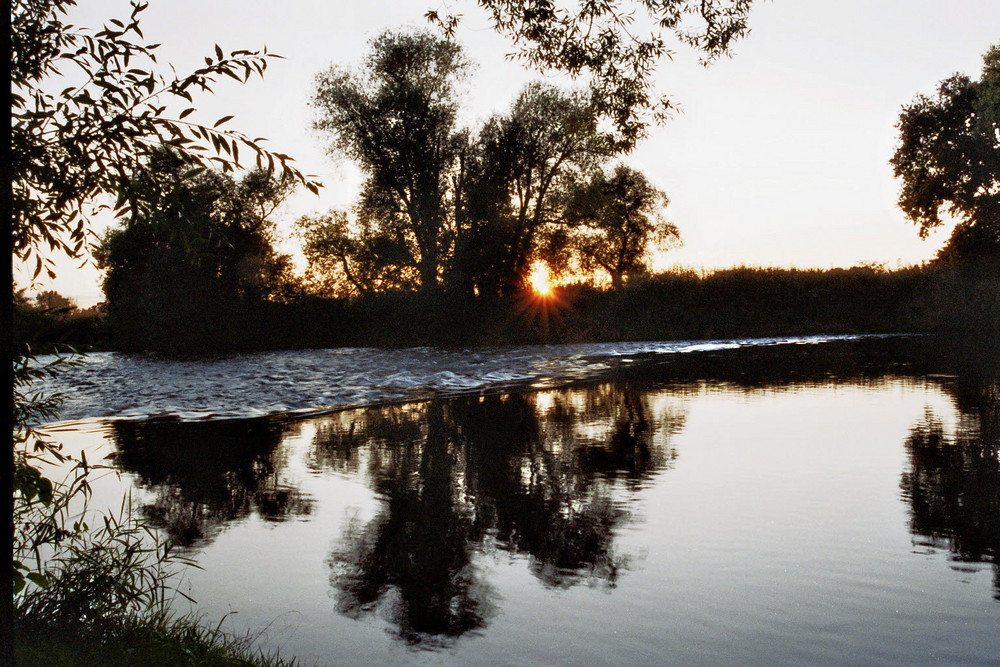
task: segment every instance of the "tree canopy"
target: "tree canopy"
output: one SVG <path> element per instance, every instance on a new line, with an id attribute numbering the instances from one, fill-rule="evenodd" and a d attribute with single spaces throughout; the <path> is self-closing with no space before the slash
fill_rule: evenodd
<path id="1" fill-rule="evenodd" d="M 921 95 L 902 109 L 898 123 L 899 143 L 890 162 L 896 176 L 903 181 L 898 204 L 909 219 L 918 225 L 921 237 L 943 224 L 942 212 L 960 219 L 949 240 L 939 253 L 939 258 L 964 259 L 987 256 L 1000 257 L 1000 46 L 994 46 L 984 55 L 984 67 L 980 80 L 974 80 L 964 74 L 956 74 L 940 83 L 936 94 L 932 97 Z"/>
<path id="2" fill-rule="evenodd" d="M 297 220 L 298 234 L 303 242 L 303 251 L 308 262 L 305 278 L 305 286 L 316 294 L 334 297 L 339 295 L 368 296 L 389 290 L 414 290 L 417 286 L 417 276 L 404 245 L 385 230 L 366 219 L 353 230 L 348 212 L 332 210 L 324 214 L 307 215 Z"/>
<path id="3" fill-rule="evenodd" d="M 494 30 L 511 41 L 514 47 L 512 56 L 541 71 L 561 70 L 575 77 L 588 77 L 596 115 L 614 125 L 617 147 L 629 150 L 642 138 L 649 123 L 664 119 L 672 108 L 670 99 L 656 93 L 654 79 L 658 64 L 673 53 L 664 35 L 672 34 L 678 41 L 704 54 L 703 62 L 709 62 L 728 52 L 734 43 L 749 33 L 748 16 L 753 0 L 581 0 L 560 4 L 553 0 L 477 0 L 490 17 Z M 432 9 L 426 18 L 442 27 L 447 34 L 453 34 L 460 20 L 460 15 L 444 15 Z"/>
<path id="4" fill-rule="evenodd" d="M 313 102 L 318 114 L 316 128 L 331 135 L 331 151 L 351 157 L 367 175 L 353 221 L 343 211 L 303 218 L 299 226 L 316 273 L 314 284 L 355 294 L 368 294 L 392 288 L 450 291 L 470 295 L 510 296 L 525 288 L 532 263 L 545 257 L 554 237 L 570 223 L 565 210 L 574 188 L 591 177 L 618 151 L 613 137 L 601 129 L 598 112 L 588 92 L 563 90 L 549 84 L 533 83 L 522 89 L 508 112 L 495 115 L 476 130 L 457 127 L 456 117 L 460 101 L 455 87 L 470 66 L 458 46 L 431 33 L 385 33 L 370 42 L 371 51 L 359 73 L 333 67 L 319 76 Z M 591 227 L 595 238 L 607 233 L 605 227 Z"/>
<path id="5" fill-rule="evenodd" d="M 359 74 L 333 67 L 318 76 L 313 103 L 319 114 L 314 127 L 333 136 L 333 146 L 358 162 L 368 176 L 363 188 L 361 210 L 364 216 L 378 218 L 386 231 L 410 255 L 422 287 L 429 289 L 438 286 L 440 259 L 446 252 L 446 208 L 451 170 L 460 150 L 460 138 L 455 131 L 456 96 L 455 85 L 468 68 L 459 46 L 425 32 L 385 33 L 370 41 L 370 51 Z"/>
<path id="6" fill-rule="evenodd" d="M 568 194 L 575 184 L 599 168 L 614 152 L 609 136 L 599 130 L 594 109 L 586 95 L 539 83 L 528 84 L 517 97 L 508 113 L 495 116 L 486 123 L 470 148 L 466 166 L 464 209 L 460 212 L 466 224 L 461 230 L 456 269 L 467 271 L 477 290 L 509 294 L 522 288 L 533 261 L 543 257 L 550 236 L 561 225 Z"/>
<path id="7" fill-rule="evenodd" d="M 133 197 L 141 204 L 122 227 L 110 230 L 94 253 L 99 267 L 106 270 L 104 285 L 108 312 L 123 347 L 139 349 L 183 349 L 193 343 L 240 347 L 240 340 L 227 340 L 235 332 L 233 310 L 244 310 L 264 300 L 284 297 L 291 282 L 289 258 L 274 251 L 272 214 L 292 189 L 291 178 L 275 179 L 266 171 L 252 171 L 238 181 L 221 171 L 191 170 L 184 159 L 169 148 L 152 153 L 146 165 L 127 183 Z"/>

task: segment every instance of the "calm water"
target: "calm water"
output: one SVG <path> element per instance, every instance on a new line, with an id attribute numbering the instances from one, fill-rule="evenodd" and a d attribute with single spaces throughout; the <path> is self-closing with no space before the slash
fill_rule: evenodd
<path id="1" fill-rule="evenodd" d="M 1000 390 L 993 360 L 949 360 L 912 340 L 871 340 L 721 349 L 671 356 L 650 349 L 573 385 L 545 388 L 494 386 L 472 393 L 336 411 L 302 418 L 117 420 L 62 424 L 54 429 L 66 444 L 110 456 L 146 517 L 179 542 L 200 567 L 186 572 L 183 588 L 209 620 L 228 615 L 225 628 L 261 631 L 261 645 L 309 664 L 999 664 L 1000 650 Z M 97 494 L 109 504 L 123 490 L 113 476 L 101 481 Z"/>

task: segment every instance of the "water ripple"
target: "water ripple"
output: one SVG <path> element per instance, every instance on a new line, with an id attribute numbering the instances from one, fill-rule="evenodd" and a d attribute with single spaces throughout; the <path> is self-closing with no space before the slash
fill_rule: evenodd
<path id="1" fill-rule="evenodd" d="M 58 414 L 59 421 L 92 418 L 146 419 L 159 417 L 183 420 L 231 419 L 320 410 L 415 397 L 480 391 L 492 388 L 523 385 L 548 386 L 596 377 L 615 365 L 632 361 L 635 356 L 663 355 L 767 345 L 818 343 L 862 337 L 837 335 L 705 341 L 629 342 L 448 350 L 425 347 L 402 349 L 347 348 L 267 352 L 198 359 L 176 360 L 109 352 L 83 354 L 80 365 L 54 378 L 43 381 L 33 388 L 63 393 L 66 398 Z"/>

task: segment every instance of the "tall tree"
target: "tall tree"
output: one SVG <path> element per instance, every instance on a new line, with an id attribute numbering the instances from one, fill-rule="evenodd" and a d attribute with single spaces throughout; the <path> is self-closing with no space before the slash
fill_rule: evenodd
<path id="1" fill-rule="evenodd" d="M 650 183 L 642 173 L 623 165 L 618 165 L 610 176 L 600 171 L 590 181 L 575 190 L 566 211 L 567 230 L 563 241 L 565 247 L 578 256 L 581 268 L 587 271 L 603 270 L 609 275 L 615 288 L 619 288 L 628 275 L 647 272 L 651 251 L 679 241 L 679 233 L 677 227 L 663 219 L 663 210 L 669 201 L 664 193 Z"/>
<path id="2" fill-rule="evenodd" d="M 319 113 L 314 127 L 333 136 L 332 147 L 353 158 L 367 174 L 359 209 L 363 218 L 376 221 L 391 236 L 400 238 L 406 245 L 424 290 L 439 286 L 441 261 L 448 254 L 450 241 L 448 207 L 451 173 L 463 143 L 455 128 L 457 104 L 456 85 L 469 67 L 458 45 L 424 32 L 398 33 L 386 32 L 369 42 L 370 52 L 357 74 L 334 66 L 318 76 L 312 103 Z"/>
<path id="3" fill-rule="evenodd" d="M 938 254 L 942 259 L 965 259 L 979 257 L 1000 257 L 1000 46 L 994 46 L 985 54 L 983 74 L 977 82 L 959 73 L 941 82 L 935 97 L 919 96 L 902 110 L 898 123 L 899 143 L 890 162 L 896 176 L 902 180 L 899 205 L 909 219 L 918 224 L 921 237 L 943 224 L 942 211 L 960 219 L 947 243 Z"/>

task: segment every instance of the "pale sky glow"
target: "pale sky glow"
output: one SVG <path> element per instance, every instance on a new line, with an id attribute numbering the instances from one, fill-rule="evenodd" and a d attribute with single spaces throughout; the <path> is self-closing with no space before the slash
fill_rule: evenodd
<path id="1" fill-rule="evenodd" d="M 1000 40 L 1000 0 L 773 0 L 757 3 L 751 17 L 752 34 L 736 46 L 735 55 L 706 69 L 698 66 L 696 54 L 678 44 L 674 61 L 661 65 L 659 85 L 684 111 L 651 134 L 625 162 L 642 171 L 672 199 L 667 217 L 679 227 L 685 245 L 662 256 L 657 267 L 679 265 L 707 269 L 743 264 L 777 266 L 850 266 L 864 261 L 906 266 L 930 258 L 947 237 L 947 230 L 923 242 L 895 205 L 898 187 L 887 163 L 895 146 L 895 123 L 900 107 L 956 71 L 979 77 L 982 53 Z M 524 83 L 540 77 L 503 58 L 510 47 L 490 30 L 484 16 L 471 0 L 375 0 L 335 3 L 313 0 L 151 0 L 141 25 L 149 42 L 162 42 L 160 64 L 173 63 L 180 73 L 197 66 L 217 43 L 225 50 L 267 48 L 287 59 L 272 62 L 264 79 L 243 86 L 221 81 L 213 97 L 196 97 L 197 118 L 210 123 L 224 115 L 236 114 L 229 126 L 253 136 L 268 136 L 271 148 L 294 156 L 301 170 L 318 175 L 325 186 L 319 197 L 300 193 L 286 207 L 284 230 L 297 215 L 351 205 L 361 179 L 352 165 L 332 161 L 310 128 L 312 113 L 307 106 L 315 74 L 332 64 L 357 65 L 369 38 L 388 28 L 425 27 L 424 12 L 433 8 L 466 16 L 457 36 L 478 68 L 467 84 L 464 122 L 474 127 L 492 113 L 506 110 Z M 53 288 L 87 306 L 101 299 L 97 270 L 64 263 Z M 90 27 L 129 13 L 127 1 L 82 0 L 71 21 Z"/>

